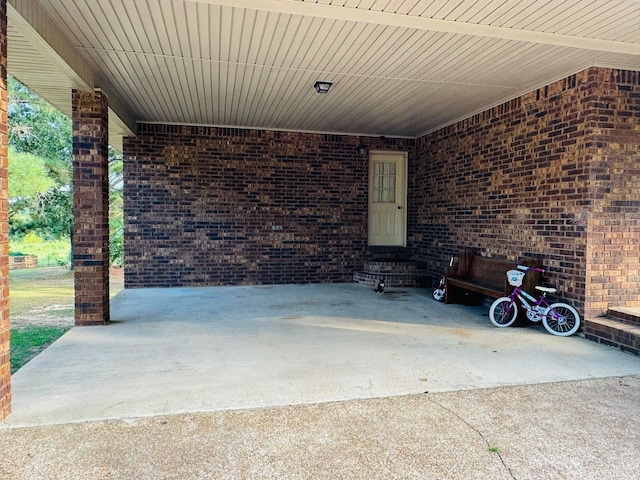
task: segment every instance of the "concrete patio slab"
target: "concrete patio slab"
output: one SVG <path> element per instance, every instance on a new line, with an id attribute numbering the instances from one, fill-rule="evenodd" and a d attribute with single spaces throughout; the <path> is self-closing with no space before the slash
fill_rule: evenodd
<path id="1" fill-rule="evenodd" d="M 0 429 L 0 478 L 10 480 L 93 479 L 116 480 L 206 480 L 284 479 L 291 480 L 326 479 L 372 480 L 411 479 L 479 480 L 527 480 L 584 479 L 613 480 L 640 478 L 640 414 L 640 376 L 588 380 L 426 394 L 315 404 L 78 423 L 27 428 Z"/>
<path id="2" fill-rule="evenodd" d="M 379 296 L 370 289 L 351 284 L 303 285 L 122 290 L 112 301 L 112 324 L 105 327 L 74 328 L 13 376 L 13 413 L 4 422 L 7 427 L 18 427 L 300 404 L 394 396 L 425 392 L 441 392 L 479 388 L 601 378 L 640 374 L 639 358 L 577 337 L 562 338 L 550 335 L 541 327 L 497 329 L 490 324 L 485 308 L 441 304 L 431 299 L 429 291 L 416 289 L 395 290 Z"/>

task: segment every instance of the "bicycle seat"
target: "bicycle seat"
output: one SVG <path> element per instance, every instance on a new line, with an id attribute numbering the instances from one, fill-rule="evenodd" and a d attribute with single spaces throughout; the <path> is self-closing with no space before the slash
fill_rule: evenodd
<path id="1" fill-rule="evenodd" d="M 556 292 L 557 290 L 556 288 L 544 287 L 540 286 L 536 286 L 535 288 L 540 291 L 551 294 Z"/>

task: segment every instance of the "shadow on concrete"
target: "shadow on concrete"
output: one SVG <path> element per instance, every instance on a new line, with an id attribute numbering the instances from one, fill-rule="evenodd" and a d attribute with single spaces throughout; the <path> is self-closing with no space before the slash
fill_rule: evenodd
<path id="1" fill-rule="evenodd" d="M 433 301 L 430 291 L 419 289 L 392 290 L 377 296 L 372 289 L 352 284 L 300 285 L 123 290 L 112 301 L 112 323 L 104 327 L 75 327 L 13 376 L 13 412 L 5 422 L 8 426 L 27 426 L 301 404 L 394 396 L 425 392 L 440 392 L 640 374 L 639 358 L 576 337 L 554 337 L 540 327 L 497 329 L 489 323 L 486 308 L 444 304 Z"/>

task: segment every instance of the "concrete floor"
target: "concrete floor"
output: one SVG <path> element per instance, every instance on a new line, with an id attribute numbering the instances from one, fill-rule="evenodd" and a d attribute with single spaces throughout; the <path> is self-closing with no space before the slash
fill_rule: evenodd
<path id="1" fill-rule="evenodd" d="M 640 479 L 640 414 L 640 375 L 580 381 L 541 384 L 302 405 L 78 423 L 26 428 L 0 429 L 0 477 L 4 480 L 135 480 L 270 479 L 297 480 L 386 480 L 399 479 L 433 480 L 615 480 Z"/>
<path id="2" fill-rule="evenodd" d="M 13 376 L 13 412 L 3 424 L 9 428 L 190 413 L 318 403 L 493 387 L 602 378 L 640 374 L 639 358 L 577 337 L 561 338 L 550 335 L 541 327 L 497 329 L 488 322 L 487 308 L 440 304 L 432 299 L 429 291 L 416 289 L 391 290 L 378 296 L 370 289 L 352 284 L 123 290 L 112 301 L 112 324 L 104 327 L 74 328 Z"/>

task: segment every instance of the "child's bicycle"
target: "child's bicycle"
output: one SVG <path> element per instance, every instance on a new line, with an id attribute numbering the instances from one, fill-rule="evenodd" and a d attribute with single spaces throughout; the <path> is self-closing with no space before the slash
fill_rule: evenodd
<path id="1" fill-rule="evenodd" d="M 512 293 L 507 297 L 498 298 L 491 306 L 489 312 L 489 317 L 493 325 L 497 327 L 508 327 L 514 323 L 518 314 L 518 307 L 516 303 L 516 298 L 520 301 L 521 307 L 525 309 L 527 318 L 533 322 L 541 321 L 548 332 L 558 336 L 569 336 L 575 333 L 580 326 L 580 317 L 576 309 L 565 303 L 557 303 L 549 304 L 546 299 L 546 295 L 555 293 L 557 289 L 539 286 L 534 287 L 543 293 L 538 300 L 520 288 L 524 277 L 527 271 L 534 270 L 543 273 L 543 269 L 517 265 L 515 270 L 509 270 L 506 275 L 510 284 L 515 287 Z"/>
<path id="2" fill-rule="evenodd" d="M 441 278 L 439 285 L 432 293 L 434 299 L 441 302 L 444 302 L 445 298 L 446 278 L 445 274 Z M 449 266 L 450 267 L 452 266 L 455 258 L 451 255 Z"/>

